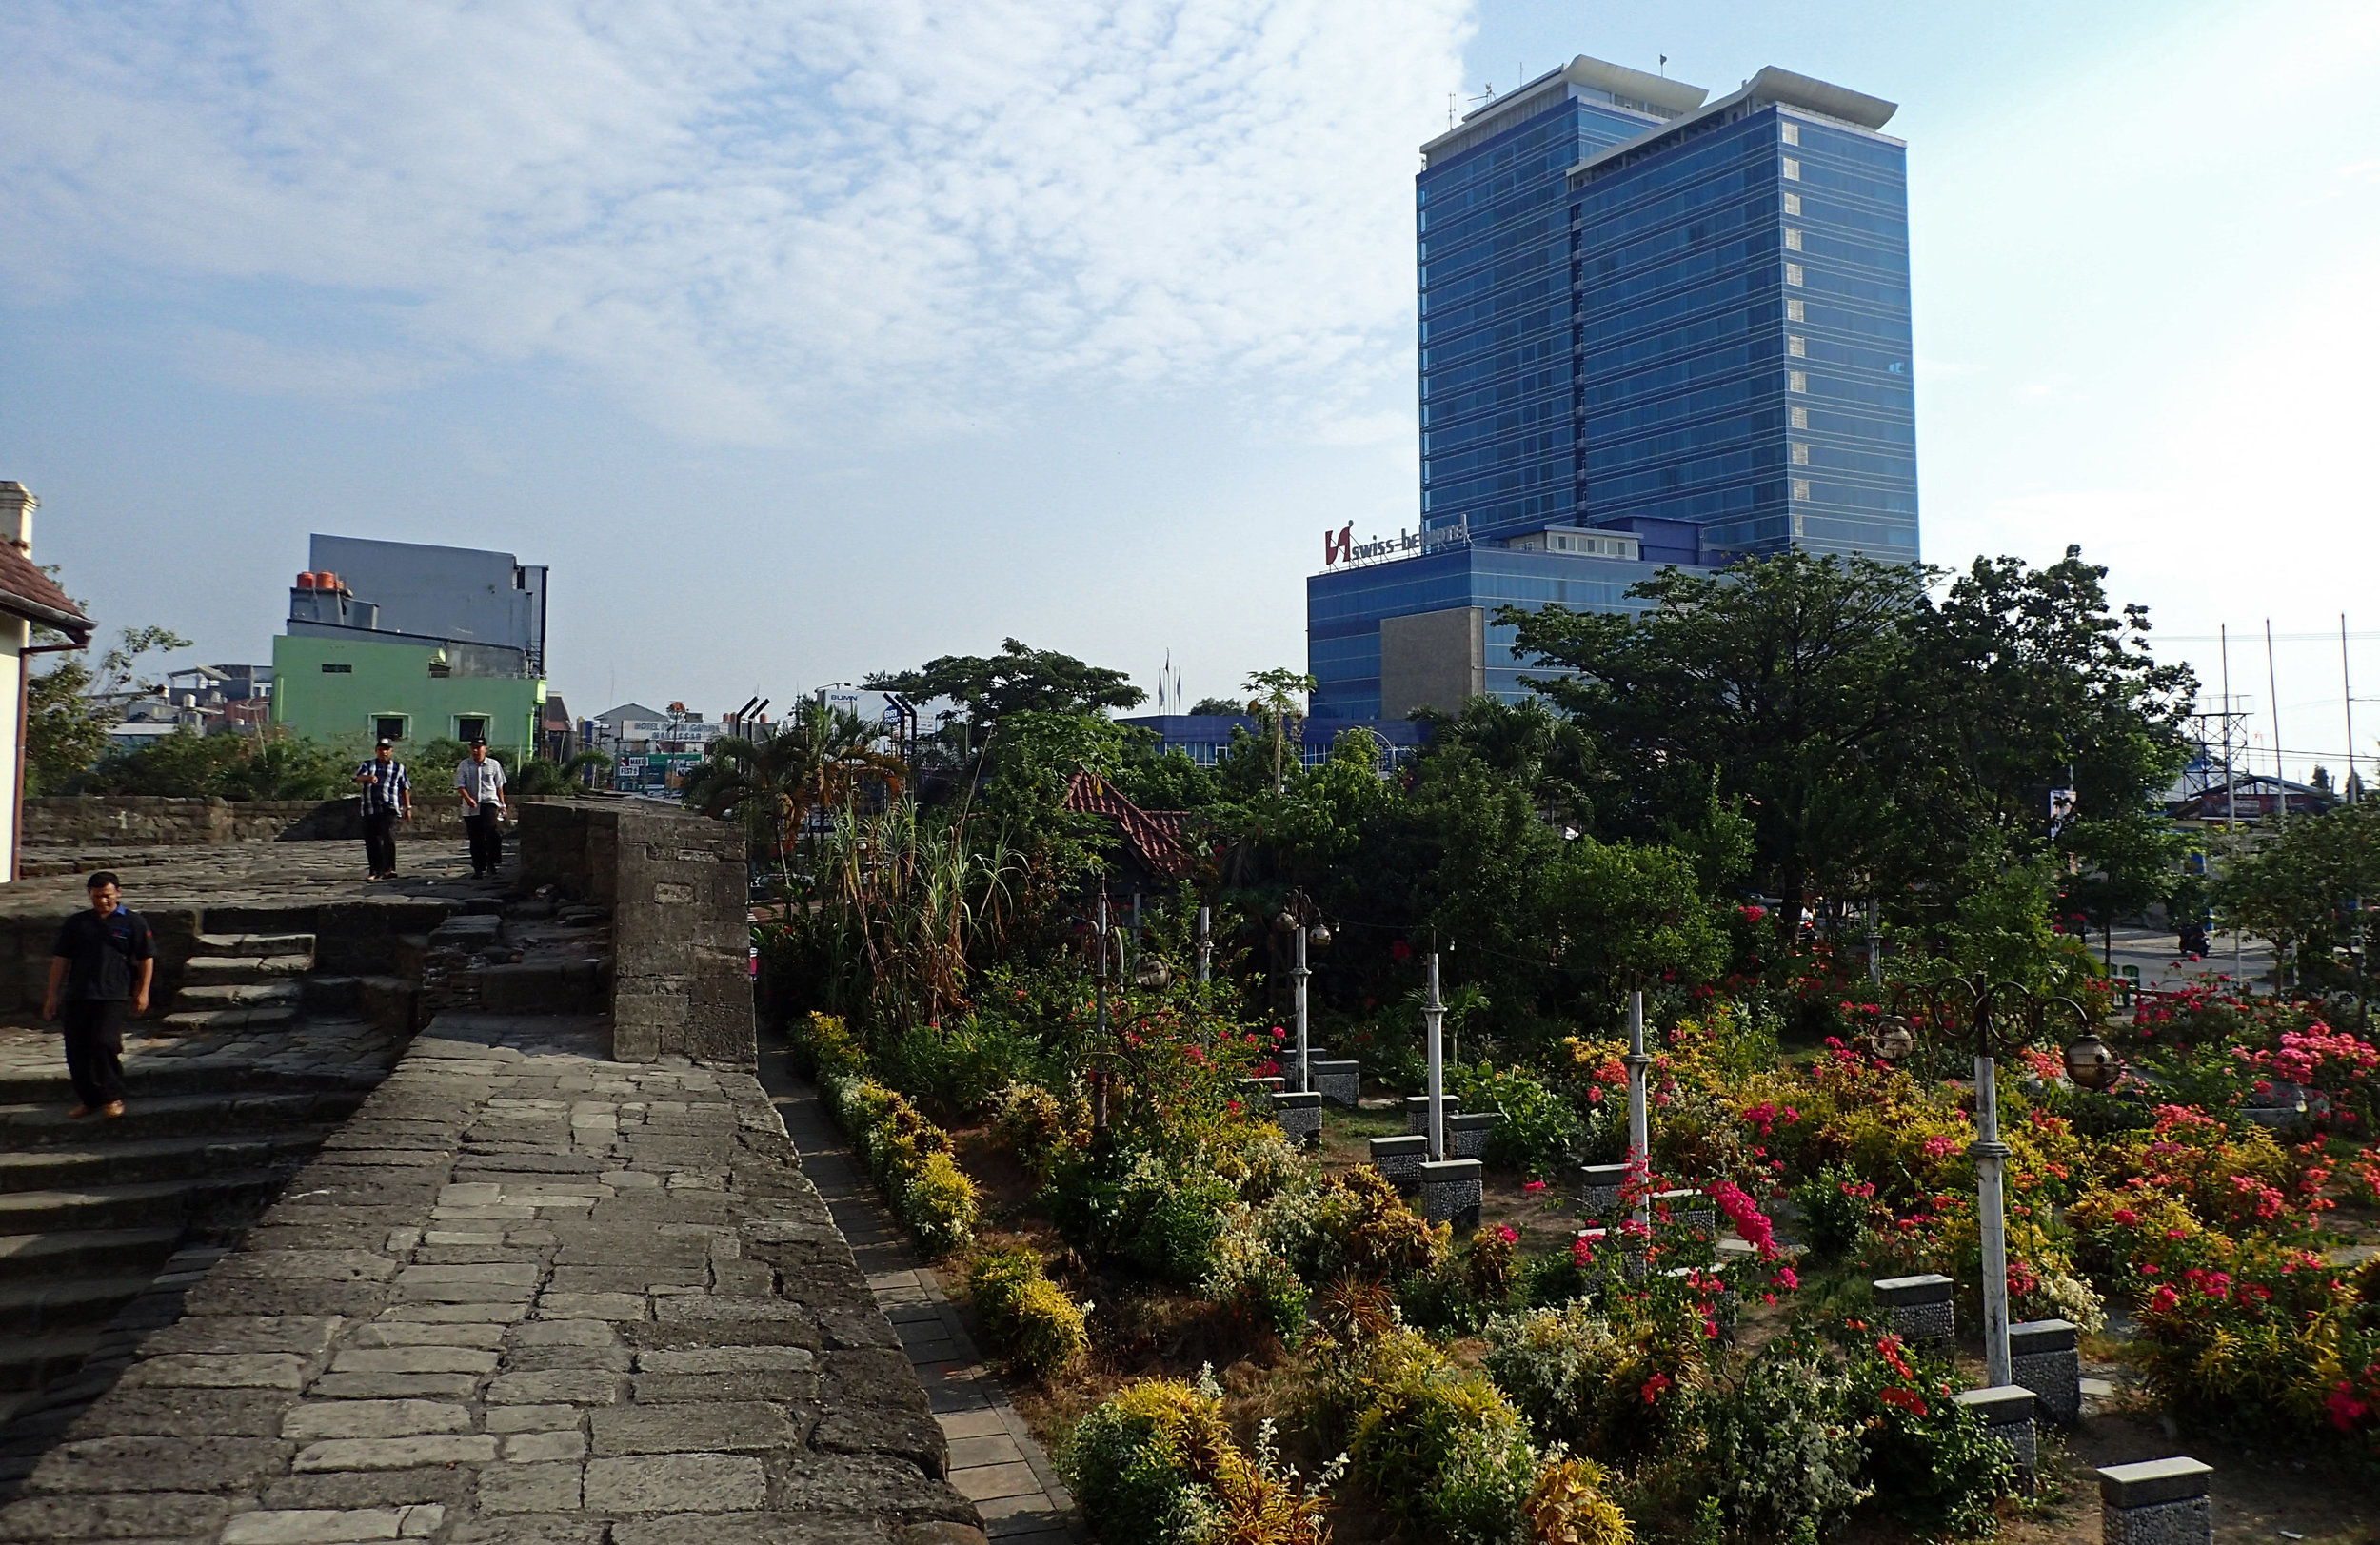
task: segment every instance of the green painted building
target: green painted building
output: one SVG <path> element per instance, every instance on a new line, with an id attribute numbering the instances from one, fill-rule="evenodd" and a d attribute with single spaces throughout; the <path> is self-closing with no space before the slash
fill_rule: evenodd
<path id="1" fill-rule="evenodd" d="M 538 711 L 545 697 L 545 682 L 530 677 L 460 675 L 454 669 L 454 646 L 432 642 L 284 635 L 274 639 L 273 721 L 320 743 L 364 746 L 379 737 L 418 744 L 447 735 L 466 742 L 478 733 L 499 749 L 535 746 Z"/>
<path id="2" fill-rule="evenodd" d="M 285 632 L 274 640 L 273 722 L 323 743 L 363 748 L 380 737 L 417 746 L 441 738 L 485 738 L 492 747 L 514 755 L 537 746 L 540 709 L 546 700 L 544 659 L 545 568 L 519 565 L 511 554 L 317 535 L 312 540 L 313 570 L 297 576 Z"/>

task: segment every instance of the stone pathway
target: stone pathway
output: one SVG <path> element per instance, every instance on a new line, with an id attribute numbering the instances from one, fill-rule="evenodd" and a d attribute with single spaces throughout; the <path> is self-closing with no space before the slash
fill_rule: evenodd
<path id="1" fill-rule="evenodd" d="M 1080 1545 L 1090 1540 L 1072 1497 L 979 1352 L 955 1307 L 942 1293 L 933 1269 L 918 1258 L 907 1234 L 885 1210 L 870 1178 L 824 1109 L 814 1086 L 791 1073 L 783 1045 L 763 1043 L 761 1077 L 801 1157 L 803 1170 L 824 1198 L 879 1303 L 896 1330 L 949 1445 L 949 1482 L 978 1506 L 988 1536 L 1003 1545 Z"/>
<path id="2" fill-rule="evenodd" d="M 152 1540 L 211 1545 L 319 1545 L 369 1540 L 557 1545 L 948 1545 L 978 1538 L 976 1506 L 943 1479 L 950 1446 L 890 1324 L 751 1076 L 684 1064 L 616 1064 L 600 1060 L 593 1020 L 442 1015 L 244 1241 L 188 1292 L 182 1319 L 144 1338 L 137 1359 L 33 1469 L 21 1498 L 0 1509 L 0 1541 Z"/>

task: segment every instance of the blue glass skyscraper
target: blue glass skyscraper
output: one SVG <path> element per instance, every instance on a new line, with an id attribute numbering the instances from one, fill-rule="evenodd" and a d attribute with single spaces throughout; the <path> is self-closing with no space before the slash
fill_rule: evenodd
<path id="1" fill-rule="evenodd" d="M 1421 527 L 1409 557 L 1349 565 L 1352 543 L 1326 544 L 1325 571 L 1309 580 L 1310 668 L 1321 683 L 1316 713 L 1389 716 L 1480 691 L 1523 695 L 1496 606 L 1557 603 L 1610 610 L 1653 564 L 1708 566 L 1743 555 L 1794 549 L 1915 560 L 1917 545 L 1904 145 L 1878 132 L 1894 105 L 1772 67 L 1728 96 L 1582 57 L 1489 105 L 1426 146 L 1417 182 L 1421 433 Z"/>

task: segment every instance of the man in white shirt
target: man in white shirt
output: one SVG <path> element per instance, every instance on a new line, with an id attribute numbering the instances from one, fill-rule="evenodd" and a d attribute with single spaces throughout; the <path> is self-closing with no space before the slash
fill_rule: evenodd
<path id="1" fill-rule="evenodd" d="M 474 875 L 491 875 L 502 862 L 502 831 L 500 823 L 505 810 L 506 775 L 500 762 L 489 756 L 484 739 L 471 742 L 469 758 L 459 765 L 454 782 L 463 803 Z"/>

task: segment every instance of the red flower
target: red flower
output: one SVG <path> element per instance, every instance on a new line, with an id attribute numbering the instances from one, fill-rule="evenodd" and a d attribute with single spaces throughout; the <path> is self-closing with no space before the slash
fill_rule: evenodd
<path id="1" fill-rule="evenodd" d="M 1518 1238 L 1517 1231 L 1509 1225 L 1498 1225 L 1497 1236 L 1501 1242 L 1507 1245 L 1517 1244 Z"/>
<path id="2" fill-rule="evenodd" d="M 1641 1389 L 1640 1394 L 1645 1403 L 1650 1406 L 1656 1403 L 1662 1393 L 1672 1386 L 1673 1381 L 1667 1374 L 1656 1373 L 1647 1379 Z"/>
<path id="3" fill-rule="evenodd" d="M 1918 1416 L 1922 1417 L 1928 1415 L 1929 1409 L 1924 1399 L 1916 1392 L 1897 1387 L 1889 1387 L 1879 1391 L 1879 1399 L 1906 1410 Z"/>
<path id="4" fill-rule="evenodd" d="M 1523 1192 L 1532 1194 L 1543 1191 L 1547 1186 L 1547 1182 L 1543 1180 L 1532 1180 L 1524 1182 Z"/>

